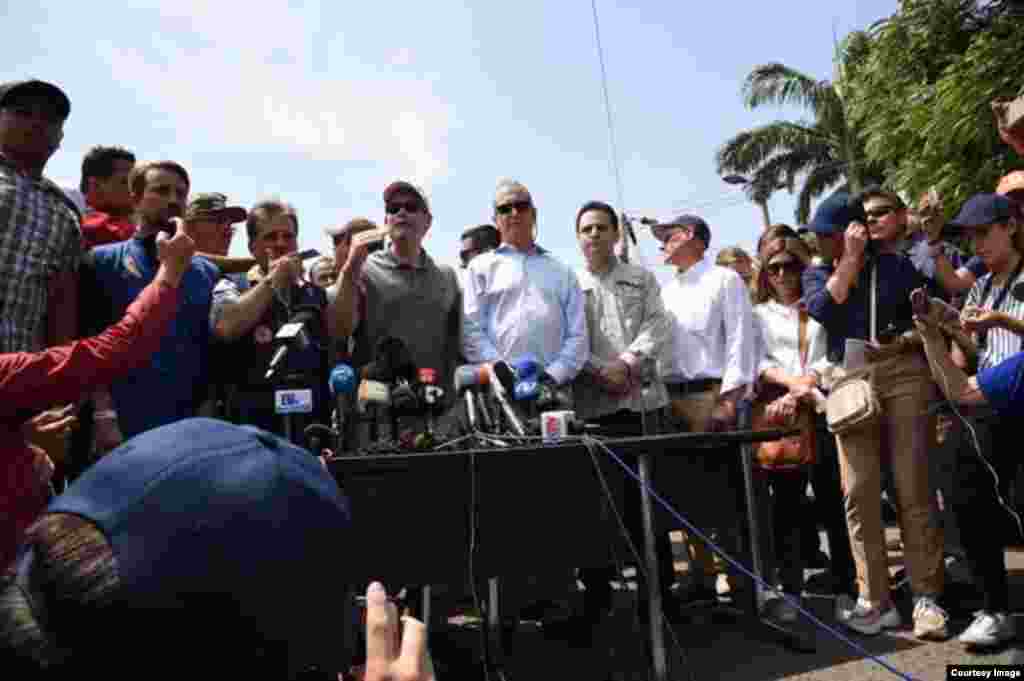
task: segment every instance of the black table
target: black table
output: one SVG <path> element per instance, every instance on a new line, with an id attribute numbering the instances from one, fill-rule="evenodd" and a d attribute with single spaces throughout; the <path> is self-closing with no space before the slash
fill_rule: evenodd
<path id="1" fill-rule="evenodd" d="M 579 439 L 562 443 L 485 449 L 336 457 L 327 466 L 351 502 L 354 519 L 353 543 L 345 568 L 360 584 L 379 579 L 389 585 L 465 583 L 477 576 L 531 574 L 531 567 L 566 568 L 608 565 L 611 550 L 630 555 L 614 517 L 608 518 L 608 501 L 622 509 L 626 486 L 639 484 L 605 452 L 589 449 Z M 685 490 L 714 488 L 706 470 L 725 471 L 725 466 L 707 466 L 704 457 L 723 457 L 735 464 L 736 446 L 778 439 L 790 432 L 776 430 L 717 433 L 685 433 L 601 440 L 619 457 L 637 456 L 639 477 L 648 479 L 649 457 L 657 457 L 657 478 L 649 484 L 699 527 L 727 512 L 739 517 L 755 558 L 755 573 L 759 573 L 756 544 L 756 522 L 752 513 L 742 514 L 731 494 L 692 494 Z M 645 525 L 645 553 L 656 679 L 666 678 L 661 625 L 662 617 L 653 534 L 679 525 L 661 510 L 652 515 L 653 503 L 644 486 L 642 496 Z M 743 446 L 741 460 L 749 464 L 750 447 Z M 747 484 L 748 510 L 752 497 Z M 749 483 L 749 465 L 744 466 Z"/>

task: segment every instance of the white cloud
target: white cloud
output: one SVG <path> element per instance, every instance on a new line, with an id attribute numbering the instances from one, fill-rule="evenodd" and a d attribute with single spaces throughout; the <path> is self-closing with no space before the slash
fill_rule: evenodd
<path id="1" fill-rule="evenodd" d="M 448 173 L 447 130 L 454 125 L 449 107 L 432 93 L 430 79 L 398 69 L 378 70 L 329 49 L 326 68 L 313 59 L 315 31 L 319 20 L 319 9 L 292 9 L 286 6 L 249 6 L 243 11 L 229 3 L 170 3 L 152 7 L 164 29 L 159 40 L 147 34 L 144 42 L 133 46 L 124 41 L 97 43 L 97 54 L 120 79 L 132 83 L 142 101 L 148 101 L 156 117 L 167 119 L 190 146 L 225 151 L 297 152 L 319 161 L 373 161 L 386 168 L 389 175 L 401 174 L 428 186 Z M 412 50 L 405 48 L 391 54 L 391 65 L 408 65 L 412 59 Z"/>

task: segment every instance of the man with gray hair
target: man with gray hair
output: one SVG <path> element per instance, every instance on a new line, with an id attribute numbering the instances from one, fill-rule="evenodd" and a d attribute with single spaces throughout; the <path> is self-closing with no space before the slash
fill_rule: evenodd
<path id="1" fill-rule="evenodd" d="M 590 358 L 584 304 L 580 287 L 572 270 L 536 243 L 537 213 L 528 189 L 521 183 L 503 179 L 497 187 L 494 204 L 494 219 L 502 238 L 502 244 L 493 251 L 476 256 L 466 270 L 464 352 L 469 362 L 480 363 L 502 360 L 510 361 L 529 356 L 538 360 L 547 374 L 559 385 L 571 382 Z"/>
<path id="2" fill-rule="evenodd" d="M 470 262 L 464 279 L 465 314 L 463 352 L 469 363 L 485 363 L 529 358 L 538 361 L 546 375 L 556 384 L 567 384 L 573 381 L 590 357 L 584 299 L 574 272 L 536 243 L 537 212 L 528 189 L 518 181 L 502 180 L 497 187 L 494 203 L 494 220 L 502 238 L 502 244 L 493 251 L 479 255 Z M 546 593 L 562 595 L 570 586 L 568 574 L 544 575 L 543 589 Z M 542 616 L 557 608 L 557 603 L 540 599 L 536 604 Z M 534 592 L 541 591 L 540 580 L 534 576 Z"/>

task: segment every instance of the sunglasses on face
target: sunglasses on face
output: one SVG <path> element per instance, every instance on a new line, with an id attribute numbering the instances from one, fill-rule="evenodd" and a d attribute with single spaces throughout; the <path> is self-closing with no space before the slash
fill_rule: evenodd
<path id="1" fill-rule="evenodd" d="M 407 214 L 415 214 L 420 212 L 422 208 L 421 203 L 409 201 L 411 202 L 391 202 L 386 204 L 385 209 L 387 214 L 392 215 L 398 214 L 403 208 Z"/>
<path id="2" fill-rule="evenodd" d="M 800 264 L 794 261 L 767 265 L 765 269 L 770 276 L 779 277 L 785 273 L 796 274 L 800 272 L 802 268 Z"/>
<path id="3" fill-rule="evenodd" d="M 868 220 L 877 220 L 897 211 L 897 207 L 889 205 L 877 208 L 864 212 Z"/>
<path id="4" fill-rule="evenodd" d="M 514 210 L 519 213 L 528 212 L 532 207 L 532 203 L 528 200 L 520 200 L 498 205 L 495 207 L 497 214 L 505 215 L 509 214 Z"/>

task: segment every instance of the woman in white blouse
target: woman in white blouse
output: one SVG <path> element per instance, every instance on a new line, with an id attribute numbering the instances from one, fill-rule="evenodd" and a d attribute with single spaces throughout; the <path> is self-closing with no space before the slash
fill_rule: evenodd
<path id="1" fill-rule="evenodd" d="M 761 384 L 775 384 L 786 392 L 768 405 L 767 413 L 786 418 L 793 417 L 800 402 L 817 408 L 824 400 L 818 386 L 821 375 L 828 368 L 826 331 L 818 322 L 808 316 L 801 306 L 801 275 L 812 259 L 807 246 L 790 227 L 776 226 L 766 232 L 760 254 L 761 266 L 755 288 L 755 318 L 759 326 L 760 354 L 758 373 Z M 809 471 L 769 473 L 768 485 L 771 489 L 775 550 L 779 584 L 786 594 L 798 599 L 803 589 L 804 562 L 801 539 L 806 511 L 803 506 Z M 815 482 L 816 496 L 827 498 L 831 507 L 822 510 L 830 517 L 829 545 L 833 560 L 833 576 L 840 584 L 839 592 L 852 588 L 853 565 L 846 532 L 834 536 L 831 526 L 845 530 L 845 519 L 842 515 L 836 470 L 823 481 L 828 493 L 820 496 L 817 475 Z M 785 600 L 780 599 L 767 604 L 781 621 L 793 621 L 798 616 L 795 608 Z M 801 324 L 804 329 L 806 346 L 802 353 L 800 338 Z M 834 451 L 831 459 L 822 462 L 834 468 L 836 461 Z M 823 430 L 818 432 L 818 440 L 830 438 Z M 846 567 L 836 564 L 848 556 Z M 819 459 L 825 453 L 819 446 Z"/>

